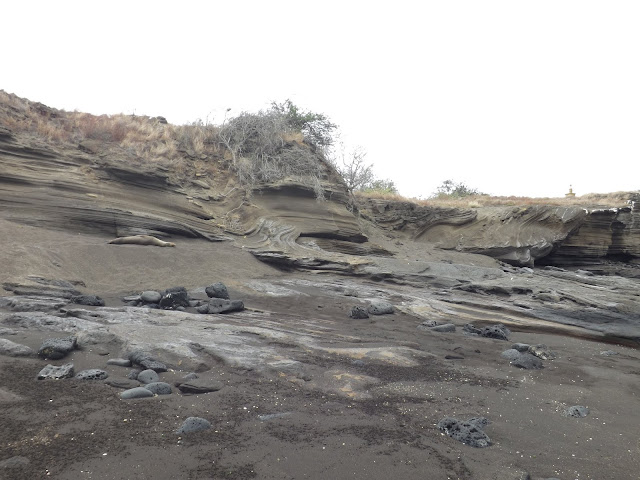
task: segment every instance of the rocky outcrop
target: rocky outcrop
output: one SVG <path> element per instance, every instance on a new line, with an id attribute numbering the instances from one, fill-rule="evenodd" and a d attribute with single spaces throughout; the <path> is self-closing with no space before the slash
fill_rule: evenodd
<path id="1" fill-rule="evenodd" d="M 549 265 L 588 265 L 607 260 L 635 260 L 640 258 L 640 211 L 632 206 L 621 208 L 596 208 L 544 206 L 516 207 L 484 207 L 473 209 L 446 208 L 419 206 L 405 202 L 392 202 L 376 200 L 367 200 L 361 210 L 362 214 L 379 226 L 388 230 L 401 233 L 415 241 L 429 243 L 444 249 L 487 255 L 511 264 L 532 266 L 537 263 Z"/>

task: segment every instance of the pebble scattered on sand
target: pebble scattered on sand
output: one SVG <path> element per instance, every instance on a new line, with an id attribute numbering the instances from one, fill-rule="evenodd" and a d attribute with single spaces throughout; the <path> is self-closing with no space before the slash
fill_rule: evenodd
<path id="1" fill-rule="evenodd" d="M 572 406 L 567 408 L 564 412 L 565 416 L 580 418 L 586 417 L 589 413 L 589 409 L 587 407 L 583 406 L 575 405 L 577 406 Z"/>
<path id="2" fill-rule="evenodd" d="M 219 391 L 223 387 L 222 383 L 214 380 L 200 379 L 196 378 L 196 379 L 178 381 L 174 384 L 182 393 L 197 394 Z"/>
<path id="3" fill-rule="evenodd" d="M 154 370 L 148 369 L 140 372 L 137 376 L 137 380 L 142 383 L 147 384 L 157 382 L 159 381 L 159 376 Z"/>
<path id="4" fill-rule="evenodd" d="M 136 387 L 131 389 L 126 390 L 120 393 L 120 398 L 125 399 L 133 399 L 138 398 L 153 397 L 155 394 L 146 388 L 142 387 Z"/>
<path id="5" fill-rule="evenodd" d="M 394 313 L 394 309 L 393 305 L 387 302 L 381 301 L 372 301 L 368 308 L 368 314 L 379 315 L 392 314 Z"/>
<path id="6" fill-rule="evenodd" d="M 155 382 L 147 384 L 143 387 L 155 394 L 160 395 L 167 395 L 172 393 L 172 389 L 170 385 L 164 382 Z"/>
<path id="7" fill-rule="evenodd" d="M 191 433 L 204 430 L 211 428 L 211 423 L 205 419 L 198 417 L 188 417 L 183 423 L 180 428 L 177 429 L 175 433 L 180 434 Z"/>
<path id="8" fill-rule="evenodd" d="M 618 355 L 618 353 L 612 350 L 605 350 L 600 352 L 600 355 L 607 356 L 611 356 Z"/>
<path id="9" fill-rule="evenodd" d="M 140 384 L 138 381 L 129 379 L 118 379 L 108 378 L 104 383 L 115 388 L 126 389 L 131 389 L 140 386 Z"/>
<path id="10" fill-rule="evenodd" d="M 103 370 L 99 369 L 88 369 L 80 372 L 75 376 L 76 379 L 83 380 L 103 380 L 109 377 L 107 372 Z"/>
<path id="11" fill-rule="evenodd" d="M 461 421 L 450 417 L 446 417 L 438 423 L 437 427 L 451 437 L 467 445 L 478 448 L 488 447 L 491 443 L 490 438 L 484 433 L 483 428 L 490 423 L 485 417 L 476 417 L 472 418 L 467 421 Z"/>

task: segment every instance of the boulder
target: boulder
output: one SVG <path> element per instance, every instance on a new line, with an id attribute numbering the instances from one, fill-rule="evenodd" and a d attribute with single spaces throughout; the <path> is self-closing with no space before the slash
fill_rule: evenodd
<path id="1" fill-rule="evenodd" d="M 204 288 L 208 297 L 213 298 L 230 299 L 227 288 L 223 283 L 218 282 Z"/>
<path id="2" fill-rule="evenodd" d="M 541 360 L 537 357 L 529 353 L 518 353 L 520 354 L 509 363 L 514 366 L 525 369 L 542 369 L 543 367 Z"/>
<path id="3" fill-rule="evenodd" d="M 144 291 L 140 296 L 140 300 L 144 303 L 155 303 L 155 304 L 159 303 L 162 298 L 162 296 L 159 292 L 155 291 Z"/>
<path id="4" fill-rule="evenodd" d="M 166 293 L 162 297 L 159 302 L 160 308 L 165 309 L 171 309 L 175 310 L 179 307 L 189 307 L 189 299 L 186 290 L 179 290 Z"/>
<path id="5" fill-rule="evenodd" d="M 462 421 L 449 417 L 445 417 L 437 425 L 440 430 L 445 432 L 449 436 L 467 445 L 478 448 L 488 447 L 491 443 L 490 439 L 482 430 L 489 422 L 485 417 L 476 417 L 466 421 Z"/>
<path id="6" fill-rule="evenodd" d="M 70 337 L 62 338 L 52 338 L 44 340 L 38 352 L 39 356 L 46 359 L 56 360 L 61 359 L 74 350 L 77 344 L 77 339 L 74 335 Z"/>
<path id="7" fill-rule="evenodd" d="M 543 360 L 552 360 L 556 358 L 556 354 L 551 351 L 549 347 L 543 344 L 539 344 L 537 345 L 533 345 L 529 347 L 528 352 Z"/>
<path id="8" fill-rule="evenodd" d="M 137 380 L 142 383 L 146 384 L 158 382 L 159 381 L 159 377 L 157 373 L 155 371 L 148 369 L 149 370 L 144 370 L 137 375 Z"/>
<path id="9" fill-rule="evenodd" d="M 174 432 L 177 434 L 182 434 L 191 433 L 204 430 L 211 428 L 211 423 L 205 419 L 198 417 L 188 417 L 179 428 Z"/>
<path id="10" fill-rule="evenodd" d="M 170 385 L 164 382 L 152 382 L 143 386 L 153 393 L 157 395 L 167 395 L 172 393 L 172 389 Z"/>
<path id="11" fill-rule="evenodd" d="M 438 332 L 442 333 L 455 332 L 456 328 L 457 327 L 453 324 L 450 323 L 448 324 L 437 325 L 431 328 L 432 331 Z"/>
<path id="12" fill-rule="evenodd" d="M 381 301 L 375 301 L 370 304 L 368 308 L 368 313 L 373 315 L 377 315 L 394 314 L 394 307 L 390 303 Z"/>
<path id="13" fill-rule="evenodd" d="M 364 319 L 369 318 L 369 315 L 366 308 L 361 306 L 355 306 L 351 308 L 350 316 L 351 318 L 356 319 Z"/>

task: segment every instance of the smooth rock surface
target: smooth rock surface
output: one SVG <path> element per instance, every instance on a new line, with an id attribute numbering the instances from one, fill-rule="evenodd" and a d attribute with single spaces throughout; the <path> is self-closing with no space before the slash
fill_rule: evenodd
<path id="1" fill-rule="evenodd" d="M 208 420 L 198 417 L 188 417 L 179 428 L 174 432 L 177 434 L 186 434 L 209 429 L 211 428 L 211 424 Z"/>
<path id="2" fill-rule="evenodd" d="M 154 370 L 148 369 L 140 372 L 137 376 L 137 380 L 142 383 L 147 384 L 157 382 L 159 381 L 159 376 Z"/>
<path id="3" fill-rule="evenodd" d="M 141 398 L 152 397 L 155 395 L 151 391 L 143 387 L 136 387 L 131 389 L 126 390 L 120 393 L 120 398 L 125 399 L 130 399 Z"/>

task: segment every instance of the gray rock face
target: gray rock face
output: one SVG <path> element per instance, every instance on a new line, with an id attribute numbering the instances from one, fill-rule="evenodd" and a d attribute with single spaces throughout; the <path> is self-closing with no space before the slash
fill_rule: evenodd
<path id="1" fill-rule="evenodd" d="M 145 303 L 159 303 L 162 297 L 162 296 L 159 292 L 155 291 L 144 291 L 140 296 L 140 300 Z"/>
<path id="2" fill-rule="evenodd" d="M 227 288 L 222 282 L 217 282 L 205 288 L 205 291 L 208 297 L 213 298 L 230 299 L 230 297 Z"/>
<path id="3" fill-rule="evenodd" d="M 42 358 L 55 360 L 63 358 L 76 348 L 77 342 L 76 337 L 72 336 L 73 337 L 61 338 L 57 338 L 45 339 L 37 354 Z"/>
<path id="4" fill-rule="evenodd" d="M 78 373 L 74 378 L 81 380 L 103 380 L 109 377 L 106 371 L 98 369 L 87 369 L 89 370 L 84 370 Z"/>
<path id="5" fill-rule="evenodd" d="M 77 295 L 70 298 L 71 303 L 83 305 L 94 306 L 105 306 L 104 300 L 98 296 L 94 295 Z"/>
<path id="6" fill-rule="evenodd" d="M 183 423 L 180 428 L 177 429 L 175 433 L 178 434 L 182 434 L 193 433 L 199 431 L 206 430 L 211 428 L 211 423 L 205 419 L 198 417 L 188 417 Z"/>
<path id="7" fill-rule="evenodd" d="M 158 374 L 153 370 L 149 369 L 143 371 L 138 374 L 137 379 L 140 382 L 146 384 L 157 382 L 159 381 L 159 377 Z"/>
<path id="8" fill-rule="evenodd" d="M 153 397 L 155 394 L 146 388 L 142 387 L 136 387 L 131 389 L 126 390 L 120 393 L 120 398 L 125 399 L 131 399 L 140 398 Z"/>
<path id="9" fill-rule="evenodd" d="M 0 338 L 0 355 L 15 357 L 19 357 L 30 356 L 35 353 L 30 347 L 20 344 L 14 342 L 9 340 Z"/>
<path id="10" fill-rule="evenodd" d="M 491 443 L 490 439 L 482 430 L 489 422 L 486 418 L 482 417 L 473 418 L 467 421 L 460 421 L 454 418 L 446 417 L 438 423 L 438 428 L 443 431 L 449 436 L 467 445 L 478 448 L 488 447 Z"/>
<path id="11" fill-rule="evenodd" d="M 364 319 L 369 318 L 369 315 L 366 308 L 361 306 L 353 306 L 351 310 L 350 317 L 354 319 Z"/>
<path id="12" fill-rule="evenodd" d="M 394 307 L 390 303 L 381 301 L 375 301 L 370 304 L 368 308 L 368 313 L 374 315 L 394 314 Z"/>
<path id="13" fill-rule="evenodd" d="M 183 393 L 194 394 L 199 394 L 218 391 L 223 387 L 222 383 L 214 380 L 210 380 L 194 378 L 195 379 L 191 379 L 180 381 L 175 383 L 176 387 Z"/>
<path id="14" fill-rule="evenodd" d="M 577 406 L 572 406 L 568 408 L 564 411 L 565 416 L 569 416 L 578 418 L 582 418 L 586 417 L 589 413 L 589 409 L 588 408 L 584 406 L 580 406 L 576 405 Z"/>
<path id="15" fill-rule="evenodd" d="M 37 378 L 38 380 L 49 379 L 60 380 L 58 379 L 68 378 L 72 377 L 74 373 L 74 365 L 71 363 L 60 366 L 48 365 L 43 368 L 38 374 Z"/>
<path id="16" fill-rule="evenodd" d="M 164 382 L 155 382 L 147 384 L 142 387 L 147 389 L 153 393 L 159 395 L 167 395 L 172 393 L 172 389 L 170 385 Z"/>

